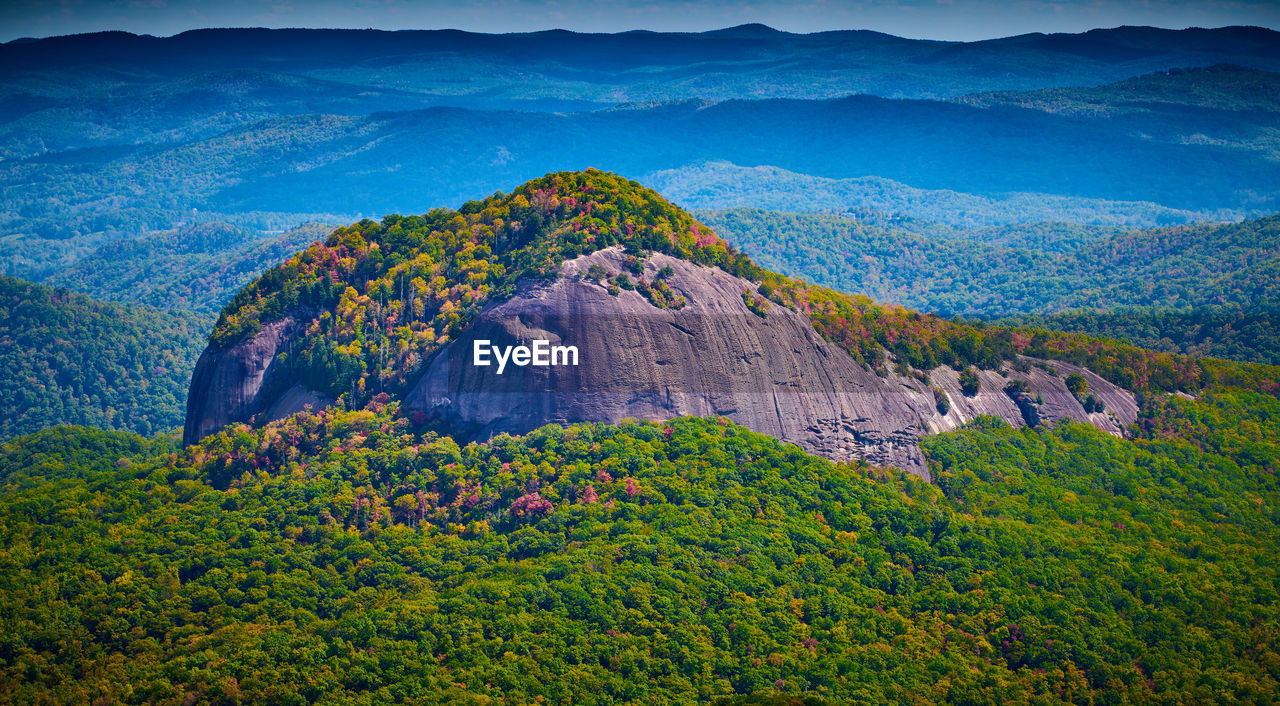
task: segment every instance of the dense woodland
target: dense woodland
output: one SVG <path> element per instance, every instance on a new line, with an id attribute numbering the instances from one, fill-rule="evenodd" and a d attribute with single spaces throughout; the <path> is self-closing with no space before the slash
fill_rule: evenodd
<path id="1" fill-rule="evenodd" d="M 1276 273 L 1280 267 L 1280 218 L 1270 217 L 1229 224 L 1199 224 L 1134 232 L 1057 223 L 1002 226 L 961 232 L 830 214 L 785 214 L 755 209 L 738 209 L 699 213 L 699 217 L 766 267 L 827 286 L 918 309 L 973 317 L 1002 318 L 1009 323 L 1116 338 L 1161 351 L 1274 363 L 1277 334 L 1272 322 L 1280 302 Z"/>
<path id="2" fill-rule="evenodd" d="M 1141 347 L 1161 351 L 1280 365 L 1280 314 L 1275 307 L 1263 304 L 1256 306 L 1207 306 L 1184 310 L 1156 307 L 1125 306 L 1106 310 L 1078 309 L 1051 315 L 1014 317 L 999 320 L 1003 324 L 1085 333 L 1095 336 L 1120 339 Z"/>
<path id="3" fill-rule="evenodd" d="M 241 288 L 253 280 L 264 270 L 279 263 L 317 240 L 323 239 L 335 226 L 318 223 L 307 223 L 283 233 L 263 236 L 253 230 L 216 221 L 193 224 L 140 237 L 115 240 L 99 247 L 87 256 L 66 267 L 59 267 L 46 277 L 47 283 L 89 293 L 96 298 L 142 304 L 159 308 L 214 314 Z"/>
<path id="4" fill-rule="evenodd" d="M 766 267 L 835 288 L 930 311 L 987 316 L 1054 313 L 1068 308 L 1134 305 L 1185 308 L 1210 305 L 1275 306 L 1280 299 L 1276 273 L 1280 268 L 1280 215 L 1227 224 L 1209 223 L 1136 231 L 1109 231 L 1065 224 L 1033 224 L 976 230 L 953 237 L 928 236 L 839 215 L 779 213 L 754 209 L 699 213 L 705 222 Z"/>
<path id="5" fill-rule="evenodd" d="M 93 301 L 86 296 L 0 276 L 0 439 L 58 424 L 76 424 L 131 431 L 146 435 L 182 426 L 190 374 L 203 345 L 211 317 Z"/>
<path id="6" fill-rule="evenodd" d="M 1280 201 L 1276 33 L 1256 28 L 1172 31 L 1132 28 L 963 43 L 914 41 L 863 31 L 796 36 L 756 25 L 690 35 L 639 32 L 616 35 L 207 30 L 162 39 L 117 33 L 0 44 L 0 271 L 58 287 L 0 278 L 0 699 L 21 703 L 674 703 L 1274 702 L 1280 690 L 1280 372 L 1276 334 Z M 870 370 L 919 377 L 948 364 L 976 391 L 975 369 L 1027 365 L 1019 354 L 1075 362 L 1137 393 L 1142 415 L 1122 439 L 1078 423 L 1015 429 L 991 417 L 921 441 L 935 484 L 894 469 L 828 461 L 716 417 L 557 426 L 462 447 L 395 400 L 434 351 L 520 282 L 554 276 L 564 260 L 612 245 L 627 249 L 629 272 L 591 272 L 612 291 L 635 287 L 657 308 L 686 304 L 663 279 L 638 276 L 656 251 L 744 277 L 743 302 L 760 316 L 790 306 Z M 337 401 L 327 411 L 230 427 L 185 449 L 177 441 L 191 368 L 206 343 L 229 347 L 289 313 L 301 321 L 300 337 L 276 360 L 293 378 Z M 672 200 L 612 172 L 559 172 L 496 194 L 532 176 L 595 164 L 650 181 Z"/>
<path id="7" fill-rule="evenodd" d="M 1134 440 L 1121 440 L 1082 424 L 1016 431 L 993 419 L 924 442 L 937 486 L 897 472 L 829 462 L 716 418 L 649 423 L 556 426 L 465 448 L 414 427 L 391 402 L 294 418 L 257 430 L 235 426 L 181 452 L 170 441 L 78 428 L 52 428 L 0 448 L 0 683 L 18 701 L 74 701 L 435 702 L 445 699 L 694 701 L 736 694 L 808 694 L 836 701 L 963 702 L 1267 701 L 1280 689 L 1276 546 L 1280 540 L 1279 403 L 1274 396 L 1219 388 L 1194 401 L 1153 397 Z"/>

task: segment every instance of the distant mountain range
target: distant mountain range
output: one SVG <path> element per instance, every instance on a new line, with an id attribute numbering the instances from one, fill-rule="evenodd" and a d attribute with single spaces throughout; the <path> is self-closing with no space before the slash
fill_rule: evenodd
<path id="1" fill-rule="evenodd" d="M 675 202 L 692 209 L 757 208 L 788 212 L 845 212 L 860 219 L 887 220 L 897 226 L 937 234 L 952 230 L 1051 221 L 1097 226 L 1136 227 L 1179 224 L 1205 220 L 1237 220 L 1247 212 L 1237 209 L 1192 210 L 1172 208 L 1148 201 L 1120 201 L 1017 191 L 982 195 L 946 189 L 922 189 L 879 176 L 832 178 L 802 174 L 771 166 L 745 167 L 722 161 L 710 161 L 649 173 L 643 179 Z"/>
<path id="2" fill-rule="evenodd" d="M 88 148 L 6 160 L 0 164 L 0 187 L 7 214 L 0 221 L 3 232 L 56 240 L 112 231 L 127 233 L 174 226 L 191 219 L 191 209 L 226 214 L 250 212 L 290 213 L 293 224 L 329 212 L 344 220 L 363 214 L 424 211 L 438 204 L 476 198 L 551 170 L 600 166 L 635 177 L 710 161 L 776 168 L 831 180 L 877 176 L 917 189 L 946 190 L 1004 200 L 1012 192 L 1057 196 L 1055 207 L 1040 206 L 1035 219 L 1116 222 L 1080 213 L 1104 205 L 1063 202 L 1061 198 L 1154 203 L 1142 225 L 1187 220 L 1187 213 L 1162 220 L 1161 211 L 1193 211 L 1204 217 L 1256 215 L 1280 208 L 1280 162 L 1276 158 L 1276 114 L 1240 100 L 1243 92 L 1275 90 L 1277 75 L 1237 67 L 1199 71 L 1200 92 L 1182 101 L 1183 75 L 1156 74 L 1141 79 L 1144 92 L 1168 94 L 1155 118 L 1135 116 L 1131 106 L 1118 114 L 1079 115 L 1008 105 L 1014 98 L 983 97 L 977 104 L 889 99 L 867 96 L 828 100 L 690 101 L 571 114 L 433 108 L 355 116 L 310 114 L 271 118 L 205 138 Z M 1075 102 L 1096 100 L 1127 106 L 1110 86 L 1075 93 Z M 12 275 L 37 276 L 39 267 L 10 270 Z M 806 210 L 797 202 L 784 210 Z"/>
<path id="3" fill-rule="evenodd" d="M 26 109 L 49 109 L 107 97 L 122 100 L 150 95 L 218 98 L 188 107 L 195 115 L 229 104 L 252 115 L 285 114 L 270 106 L 297 101 L 314 106 L 305 112 L 365 113 L 385 109 L 386 101 L 438 105 L 513 109 L 577 110 L 629 102 L 697 98 L 708 100 L 779 98 L 816 99 L 868 94 L 894 98 L 948 98 L 982 91 L 1096 85 L 1164 69 L 1228 63 L 1268 70 L 1280 69 L 1277 32 L 1249 26 L 1175 31 L 1144 27 L 1124 27 L 1073 34 L 1033 34 L 967 43 L 907 39 L 870 31 L 838 31 L 795 35 L 755 24 L 701 33 L 626 32 L 617 34 L 582 34 L 564 31 L 495 35 L 448 31 L 205 29 L 163 38 L 116 32 L 14 41 L 0 46 L 7 92 L 44 98 Z"/>
<path id="4" fill-rule="evenodd" d="M 412 213 L 477 198 L 551 171 L 597 167 L 652 182 L 687 208 L 765 207 L 786 211 L 870 210 L 964 227 L 1051 220 L 1110 225 L 1148 226 L 1249 217 L 1280 210 L 1280 128 L 1274 98 L 1280 91 L 1280 33 L 1256 28 L 1173 31 L 1133 27 L 962 43 L 909 40 L 871 32 L 791 34 L 752 25 L 705 33 L 589 35 L 559 32 L 491 36 L 450 31 L 200 30 L 166 38 L 109 33 L 8 42 L 0 51 L 0 273 L 41 281 L 62 276 L 82 259 L 122 240 L 223 221 L 260 240 L 308 221 L 338 223 L 391 212 Z"/>

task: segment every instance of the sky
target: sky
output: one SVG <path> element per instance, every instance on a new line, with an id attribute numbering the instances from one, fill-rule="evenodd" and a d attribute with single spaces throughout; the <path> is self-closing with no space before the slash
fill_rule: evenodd
<path id="1" fill-rule="evenodd" d="M 664 31 L 701 31 L 754 22 L 797 33 L 841 29 L 872 29 L 906 37 L 968 41 L 1033 32 L 1077 32 L 1099 27 L 1146 25 L 1172 28 L 1253 25 L 1280 29 L 1280 0 L 709 0 L 703 1 L 671 0 L 0 0 L 0 41 L 117 29 L 162 37 L 202 27 L 318 27 L 400 29 L 454 28 L 482 32 L 516 32 L 559 28 L 588 32 L 612 32 L 640 29 Z"/>

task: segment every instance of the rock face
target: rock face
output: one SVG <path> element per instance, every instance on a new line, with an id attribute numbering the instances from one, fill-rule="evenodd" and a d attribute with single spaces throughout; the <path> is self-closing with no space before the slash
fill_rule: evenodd
<path id="1" fill-rule="evenodd" d="M 806 316 L 770 303 L 765 318 L 750 312 L 741 295 L 755 286 L 726 273 L 655 253 L 647 259 L 645 277 L 653 278 L 662 267 L 672 268 L 667 283 L 689 303 L 680 310 L 658 309 L 633 290 L 610 295 L 605 287 L 583 276 L 593 264 L 614 272 L 623 271 L 622 252 L 613 248 L 564 263 L 560 277 L 548 284 L 528 286 L 511 299 L 487 308 L 478 321 L 434 358 L 418 384 L 405 399 L 405 406 L 438 416 L 462 438 L 483 440 L 501 432 L 519 434 L 550 422 L 599 421 L 615 423 L 627 417 L 658 420 L 678 415 L 723 415 L 744 426 L 799 445 L 812 452 L 843 461 L 857 456 L 929 476 L 917 443 L 922 434 L 953 428 L 980 414 L 996 414 L 1014 424 L 1024 424 L 1024 414 L 1002 390 L 1009 380 L 994 372 L 985 373 L 983 389 L 973 398 L 963 398 L 954 370 L 933 371 L 956 402 L 945 417 L 937 412 L 931 387 L 913 379 L 879 377 L 816 333 Z M 1023 379 L 1045 402 L 1036 405 L 1039 418 L 1049 422 L 1065 418 L 1089 421 L 1115 433 L 1136 418 L 1137 408 L 1131 395 L 1090 374 L 1089 383 L 1116 416 L 1086 414 L 1061 379 L 1077 368 L 1052 362 L 1059 376 L 1031 366 L 1028 373 L 1009 372 L 1010 379 Z M 475 341 L 506 346 L 540 340 L 578 348 L 578 366 L 508 367 L 499 376 L 495 366 L 474 366 Z"/>
<path id="2" fill-rule="evenodd" d="M 271 395 L 278 374 L 273 365 L 277 353 L 296 332 L 294 318 L 289 317 L 266 325 L 255 336 L 227 349 L 210 347 L 203 352 L 194 370 L 187 403 L 187 411 L 184 429 L 184 444 L 192 444 L 232 423 L 247 421 L 264 412 L 267 419 L 278 419 L 303 410 L 308 404 L 317 409 L 329 405 L 329 401 L 299 385 L 286 382 L 284 394 Z"/>
<path id="3" fill-rule="evenodd" d="M 623 253 L 615 247 L 562 264 L 560 276 L 548 282 L 525 284 L 512 299 L 492 304 L 448 346 L 437 352 L 403 401 L 404 409 L 420 411 L 444 423 L 461 441 L 484 440 L 501 433 L 520 434 L 548 423 L 591 421 L 614 423 L 630 417 L 660 421 L 678 415 L 719 415 L 835 460 L 863 457 L 875 463 L 896 465 L 927 478 L 928 472 L 917 443 L 921 435 L 952 429 L 981 414 L 997 415 L 1012 424 L 1049 423 L 1068 418 L 1088 422 L 1115 434 L 1137 418 L 1137 406 L 1131 394 L 1074 365 L 1025 359 L 1007 372 L 979 371 L 980 389 L 972 398 L 962 394 L 957 373 L 948 367 L 930 371 L 931 385 L 900 376 L 879 377 L 817 333 L 803 314 L 769 303 L 764 317 L 750 311 L 742 295 L 755 286 L 722 271 L 656 253 L 646 258 L 644 278 L 650 279 L 669 266 L 668 285 L 688 303 L 679 310 L 657 308 L 636 291 L 624 290 L 615 295 L 586 275 L 593 264 L 612 272 L 624 272 Z M 189 444 L 229 423 L 253 417 L 276 418 L 328 402 L 289 381 L 273 381 L 272 359 L 296 329 L 290 319 L 267 326 L 255 337 L 227 350 L 205 351 L 193 379 L 185 437 Z M 477 341 L 486 348 L 531 345 L 536 341 L 577 349 L 577 365 L 506 365 L 501 374 L 492 350 L 488 367 L 474 364 Z M 1107 413 L 1087 414 L 1063 381 L 1074 371 L 1087 377 L 1091 393 L 1105 402 Z M 1029 391 L 1021 407 L 1004 389 L 1014 380 L 1022 380 Z M 951 401 L 947 414 L 939 414 L 932 387 L 940 387 Z"/>
<path id="4" fill-rule="evenodd" d="M 932 384 L 942 389 L 952 403 L 947 415 L 935 414 L 929 425 L 929 433 L 952 430 L 980 415 L 997 416 L 1014 425 L 1024 425 L 1031 414 L 1043 425 L 1065 419 L 1087 422 L 1109 433 L 1121 435 L 1125 426 L 1137 421 L 1138 405 L 1131 393 L 1108 382 L 1087 369 L 1060 361 L 1044 361 L 1023 357 L 1020 362 L 1029 364 L 1025 372 L 1019 372 L 1007 366 L 1003 374 L 993 371 L 978 370 L 980 389 L 972 398 L 962 393 L 958 372 L 948 367 L 935 368 L 930 374 Z M 1081 403 L 1066 387 L 1065 378 L 1073 373 L 1085 376 L 1090 393 L 1104 402 L 1106 412 L 1087 413 Z M 1012 395 L 1005 391 L 1011 381 L 1025 381 L 1030 392 Z"/>

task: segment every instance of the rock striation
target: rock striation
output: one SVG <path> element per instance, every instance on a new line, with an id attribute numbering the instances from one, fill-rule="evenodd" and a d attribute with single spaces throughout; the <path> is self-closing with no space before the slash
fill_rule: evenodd
<path id="1" fill-rule="evenodd" d="M 623 253 L 615 247 L 565 262 L 555 281 L 524 286 L 514 298 L 489 306 L 472 326 L 434 358 L 403 404 L 437 417 L 464 440 L 484 440 L 498 433 L 520 434 L 550 422 L 597 421 L 615 423 L 630 417 L 657 421 L 679 415 L 721 415 L 750 428 L 796 444 L 814 453 L 842 461 L 858 457 L 882 464 L 894 464 L 928 478 L 918 443 L 920 435 L 954 428 L 981 414 L 994 414 L 1017 426 L 1025 423 L 1023 412 L 1003 391 L 1009 380 L 1023 380 L 1042 402 L 1032 401 L 1043 424 L 1067 418 L 1089 422 L 1116 434 L 1137 418 L 1137 406 L 1131 394 L 1077 367 L 1055 362 L 1006 375 L 984 370 L 981 389 L 973 399 L 962 396 L 956 373 L 948 368 L 933 371 L 931 377 L 956 400 L 946 415 L 938 414 L 931 386 L 911 378 L 877 376 L 834 344 L 820 337 L 803 314 L 769 303 L 764 318 L 750 311 L 741 294 L 755 285 L 724 272 L 660 254 L 647 258 L 644 277 L 651 279 L 663 268 L 671 268 L 666 282 L 689 303 L 679 310 L 657 309 L 634 290 L 613 294 L 586 275 L 594 264 L 615 273 L 623 269 Z M 476 367 L 471 359 L 475 341 L 528 343 L 539 339 L 579 349 L 579 366 L 509 367 L 500 377 L 492 367 Z M 1094 393 L 1107 403 L 1107 414 L 1088 414 L 1062 382 L 1071 371 L 1086 374 Z"/>

